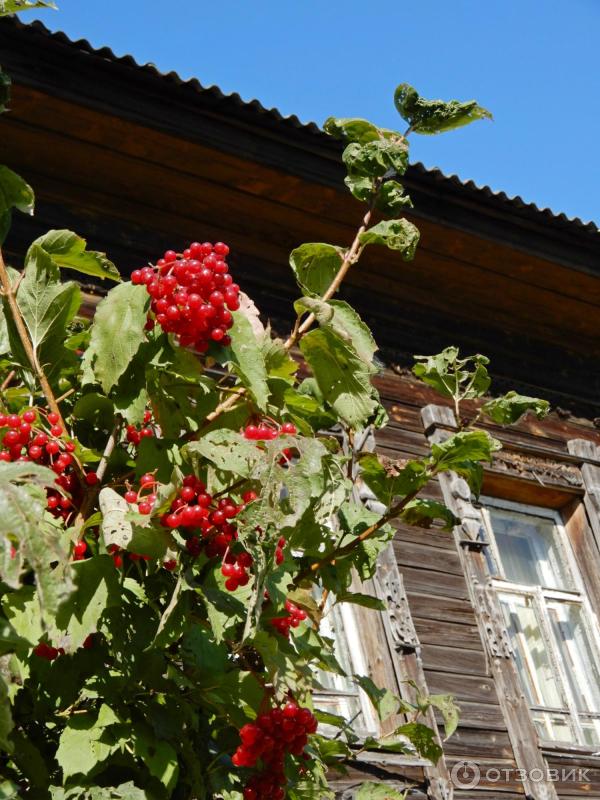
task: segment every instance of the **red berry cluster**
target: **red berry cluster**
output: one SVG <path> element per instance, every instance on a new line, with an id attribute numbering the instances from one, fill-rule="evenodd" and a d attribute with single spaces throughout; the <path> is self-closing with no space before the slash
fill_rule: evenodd
<path id="1" fill-rule="evenodd" d="M 288 599 L 285 603 L 285 608 L 288 613 L 283 617 L 272 618 L 270 622 L 282 636 L 288 637 L 289 635 L 290 628 L 297 628 L 301 622 L 307 618 L 306 612 Z"/>
<path id="2" fill-rule="evenodd" d="M 287 422 L 280 425 L 270 420 L 266 421 L 264 420 L 257 425 L 252 423 L 245 426 L 243 434 L 246 439 L 258 441 L 267 441 L 276 439 L 281 435 L 295 435 L 297 432 L 296 426 L 291 422 Z"/>
<path id="3" fill-rule="evenodd" d="M 126 428 L 126 438 L 128 443 L 138 446 L 143 438 L 153 438 L 156 434 L 152 421 L 152 413 L 149 409 L 144 412 L 143 423 L 140 425 L 128 424 Z"/>
<path id="4" fill-rule="evenodd" d="M 71 498 L 66 497 L 56 490 L 47 490 L 47 508 L 55 517 L 59 517 L 67 521 L 75 508 L 79 505 L 82 493 L 82 487 L 73 470 L 75 443 L 66 438 L 57 413 L 41 408 L 29 408 L 18 414 L 0 414 L 0 429 L 6 429 L 1 438 L 4 449 L 0 450 L 0 461 L 30 461 L 50 467 L 57 475 L 56 483 L 64 490 L 70 494 Z M 97 484 L 98 478 L 95 472 L 87 472 L 84 477 L 85 483 L 90 486 Z"/>
<path id="5" fill-rule="evenodd" d="M 152 299 L 151 308 L 153 316 L 149 317 L 148 328 L 154 327 L 154 319 L 165 332 L 174 332 L 182 346 L 193 346 L 198 352 L 205 352 L 212 341 L 227 346 L 231 343 L 227 331 L 232 327 L 233 321 L 231 312 L 239 308 L 239 286 L 234 283 L 225 259 L 229 252 L 229 247 L 220 241 L 215 244 L 193 242 L 181 255 L 169 249 L 159 261 L 155 268 L 149 266 L 132 272 L 132 283 L 145 286 Z"/>
<path id="6" fill-rule="evenodd" d="M 64 655 L 65 651 L 64 648 L 56 648 L 45 642 L 41 642 L 33 649 L 33 653 L 37 656 L 46 660 L 51 661 L 55 660 L 60 655 Z M 82 647 L 86 649 L 91 649 L 94 644 L 94 634 L 89 634 L 83 642 Z"/>
<path id="7" fill-rule="evenodd" d="M 145 515 L 151 514 L 157 499 L 155 492 L 155 488 L 158 482 L 152 473 L 145 473 L 140 479 L 140 487 L 139 491 L 129 489 L 125 492 L 124 499 L 130 504 L 137 504 L 137 509 L 140 514 Z"/>
<path id="8" fill-rule="evenodd" d="M 289 701 L 281 708 L 276 708 L 258 717 L 255 723 L 246 724 L 240 730 L 241 743 L 232 757 L 233 765 L 240 767 L 255 767 L 258 761 L 262 761 L 262 769 L 248 780 L 243 792 L 244 800 L 284 800 L 286 780 L 284 769 L 284 761 L 286 754 L 301 756 L 308 741 L 308 736 L 316 732 L 318 723 L 316 719 L 309 709 L 299 707 L 295 701 Z"/>

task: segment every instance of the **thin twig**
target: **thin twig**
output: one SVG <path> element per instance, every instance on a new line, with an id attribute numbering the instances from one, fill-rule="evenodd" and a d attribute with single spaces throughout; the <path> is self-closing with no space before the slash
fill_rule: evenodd
<path id="1" fill-rule="evenodd" d="M 0 386 L 0 392 L 4 392 L 8 387 L 16 375 L 16 371 L 15 370 L 11 370 Z"/>
<path id="2" fill-rule="evenodd" d="M 412 500 L 416 497 L 420 489 L 410 493 L 395 505 L 375 523 L 367 528 L 362 533 L 347 544 L 341 547 L 336 548 L 327 556 L 312 564 L 297 575 L 293 583 L 297 586 L 306 578 L 311 576 L 324 566 L 335 563 L 338 558 L 343 557 L 354 551 L 360 544 L 375 533 L 388 522 L 397 517 L 408 504 Z"/>
<path id="3" fill-rule="evenodd" d="M 49 407 L 58 417 L 61 425 L 65 430 L 65 426 L 60 409 L 45 373 L 39 361 L 31 341 L 17 302 L 14 288 L 11 283 L 1 250 L 0 251 L 0 282 L 2 286 L 3 293 L 7 300 L 15 326 L 32 369 L 41 387 Z"/>
<path id="4" fill-rule="evenodd" d="M 363 247 L 360 241 L 361 234 L 368 228 L 373 212 L 373 202 L 364 216 L 361 224 L 350 247 L 346 252 L 336 275 L 322 298 L 323 302 L 329 300 L 338 290 L 349 269 L 360 257 Z M 237 390 L 205 418 L 204 428 L 211 423 L 223 413 L 236 405 L 237 401 L 248 392 L 243 386 Z M 312 325 L 316 319 L 312 312 L 301 325 L 298 317 L 290 335 L 283 345 L 285 350 L 289 351 Z"/>

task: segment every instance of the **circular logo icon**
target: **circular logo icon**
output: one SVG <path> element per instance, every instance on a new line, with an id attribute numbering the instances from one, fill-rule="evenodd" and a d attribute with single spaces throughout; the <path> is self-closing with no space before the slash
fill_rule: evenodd
<path id="1" fill-rule="evenodd" d="M 471 789 L 477 787 L 479 783 L 481 774 L 479 767 L 474 761 L 458 761 L 451 770 L 451 779 L 454 786 L 459 789 Z"/>

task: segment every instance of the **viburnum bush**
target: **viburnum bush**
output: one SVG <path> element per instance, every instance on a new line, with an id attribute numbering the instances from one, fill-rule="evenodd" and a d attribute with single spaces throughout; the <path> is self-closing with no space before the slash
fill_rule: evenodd
<path id="1" fill-rule="evenodd" d="M 390 475 L 374 453 L 363 453 L 352 445 L 363 431 L 384 427 L 387 418 L 374 385 L 376 344 L 356 310 L 334 296 L 367 245 L 384 245 L 412 259 L 420 235 L 406 218 L 386 218 L 411 205 L 399 180 L 408 166 L 408 133 L 437 133 L 488 115 L 475 103 L 426 101 L 405 84 L 396 89 L 395 105 L 410 127 L 402 134 L 359 119 L 328 119 L 324 130 L 344 140 L 348 187 L 367 209 L 351 245 L 308 243 L 294 249 L 289 260 L 300 290 L 293 329 L 285 341 L 273 335 L 229 271 L 226 243 L 178 243 L 123 281 L 106 255 L 88 250 L 85 241 L 70 231 L 54 230 L 32 242 L 20 271 L 0 262 L 3 312 L 0 316 L 0 793 L 3 797 L 125 799 L 322 800 L 333 797 L 326 776 L 366 748 L 417 754 L 435 761 L 442 751 L 423 717 L 433 704 L 446 716 L 447 735 L 457 723 L 451 699 L 420 692 L 417 705 L 376 688 L 367 676 L 355 676 L 381 715 L 404 714 L 406 721 L 385 738 L 360 741 L 349 721 L 315 708 L 312 695 L 321 669 L 343 674 L 331 640 L 319 631 L 324 612 L 340 598 L 386 613 L 380 601 L 349 588 L 373 575 L 377 557 L 393 536 L 392 519 L 427 528 L 436 519 L 449 529 L 458 522 L 445 506 L 418 495 L 439 472 L 456 470 L 479 492 L 483 466 L 500 444 L 476 423 L 483 417 L 508 425 L 530 410 L 543 417 L 548 404 L 512 393 L 481 404 L 477 419 L 464 423 L 459 403 L 485 396 L 490 384 L 484 356 L 461 358 L 455 348 L 416 361 L 415 374 L 454 402 L 460 429 L 426 455 Z M 0 242 L 8 232 L 12 210 L 33 213 L 33 190 L 8 167 L 0 166 Z M 77 282 L 61 280 L 62 268 L 117 283 L 100 302 L 90 323 L 80 317 L 81 295 Z M 383 515 L 372 512 L 358 498 L 363 483 L 387 507 Z M 381 785 L 371 781 L 358 792 L 361 800 L 382 798 Z M 320 723 L 340 729 L 333 740 L 321 732 Z M 384 797 L 401 797 L 388 787 Z"/>

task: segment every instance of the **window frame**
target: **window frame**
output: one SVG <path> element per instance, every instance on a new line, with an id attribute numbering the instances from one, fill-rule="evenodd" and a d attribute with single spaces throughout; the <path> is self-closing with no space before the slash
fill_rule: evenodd
<path id="1" fill-rule="evenodd" d="M 600 712 L 583 712 L 578 710 L 555 635 L 552 629 L 552 623 L 547 604 L 560 603 L 569 603 L 580 608 L 583 628 L 593 649 L 597 665 L 600 670 L 600 630 L 596 613 L 590 601 L 571 541 L 559 510 L 483 495 L 480 499 L 480 510 L 489 550 L 486 554 L 492 585 L 497 594 L 503 593 L 529 598 L 538 622 L 541 637 L 547 652 L 554 679 L 565 704 L 561 709 L 538 705 L 528 705 L 531 712 L 561 714 L 568 722 L 576 741 L 569 742 L 543 737 L 536 725 L 541 746 L 553 748 L 575 748 L 595 753 L 600 750 L 600 733 L 598 743 L 594 746 L 585 741 L 581 722 L 596 720 L 600 725 Z M 506 578 L 491 520 L 489 508 L 498 508 L 552 521 L 556 530 L 559 553 L 574 588 L 566 590 L 516 583 Z"/>

